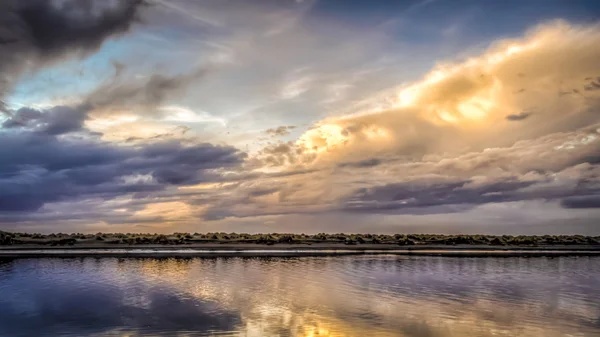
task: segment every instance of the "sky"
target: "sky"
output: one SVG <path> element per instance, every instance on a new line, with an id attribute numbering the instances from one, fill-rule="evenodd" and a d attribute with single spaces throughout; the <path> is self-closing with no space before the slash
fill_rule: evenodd
<path id="1" fill-rule="evenodd" d="M 8 0 L 0 2 L 0 229 L 31 232 L 193 232 L 398 233 L 567 234 L 600 235 L 600 3 L 594 0 L 536 0 L 528 1 L 458 0 L 372 1 L 315 0 Z"/>

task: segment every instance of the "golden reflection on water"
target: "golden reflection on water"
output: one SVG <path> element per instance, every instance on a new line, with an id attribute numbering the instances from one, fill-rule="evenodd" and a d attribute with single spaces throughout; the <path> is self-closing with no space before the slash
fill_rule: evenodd
<path id="1" fill-rule="evenodd" d="M 478 263 L 466 265 L 466 284 L 454 279 L 452 273 L 462 270 L 456 266 L 443 266 L 444 259 L 431 262 L 422 270 L 412 261 L 409 270 L 402 271 L 402 263 L 415 259 L 396 257 L 343 257 L 293 259 L 261 258 L 250 259 L 234 258 L 196 259 L 140 259 L 133 263 L 148 284 L 161 284 L 184 296 L 192 296 L 200 300 L 218 303 L 221 309 L 241 313 L 242 323 L 234 334 L 241 336 L 424 336 L 583 336 L 600 334 L 599 327 L 583 326 L 576 321 L 586 321 L 591 324 L 600 317 L 600 308 L 580 297 L 570 297 L 559 294 L 552 298 L 530 297 L 526 292 L 535 290 L 536 283 L 525 279 L 516 289 L 509 289 L 516 275 L 526 277 L 537 270 L 527 270 L 527 266 L 509 266 L 527 273 L 509 276 L 508 284 L 503 285 L 501 270 L 493 270 L 507 264 L 509 258 L 487 267 L 485 259 L 472 260 Z M 486 289 L 477 276 L 492 275 L 492 285 L 500 289 Z M 132 267 L 128 260 L 126 270 Z"/>
<path id="2" fill-rule="evenodd" d="M 43 302 L 37 307 L 28 307 L 30 317 L 43 316 L 39 324 L 48 324 L 48 317 L 74 317 L 75 335 L 167 336 L 297 336 L 302 337 L 341 336 L 395 336 L 428 337 L 465 336 L 600 336 L 600 258 L 459 258 L 388 256 L 340 256 L 336 257 L 269 258 L 116 258 L 36 259 L 13 262 L 7 273 L 0 267 L 0 281 L 5 274 L 8 281 L 0 285 L 3 294 L 18 293 L 12 301 L 0 297 L 1 313 L 12 320 L 23 315 L 23 303 Z M 28 293 L 22 289 L 24 281 L 34 293 L 36 288 L 51 287 L 56 294 L 51 298 L 53 305 L 72 300 L 93 302 L 106 297 L 105 312 L 99 316 L 94 309 L 84 316 L 77 316 L 77 311 L 89 309 L 64 307 L 57 313 L 55 308 L 39 313 L 49 292 L 42 291 L 43 298 L 28 298 Z M 87 325 L 92 326 L 84 332 L 75 330 Z M 0 335 L 3 322 L 0 316 Z"/>

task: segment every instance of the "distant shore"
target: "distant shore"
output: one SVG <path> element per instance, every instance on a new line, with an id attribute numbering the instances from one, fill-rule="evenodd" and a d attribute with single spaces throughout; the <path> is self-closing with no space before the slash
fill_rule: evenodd
<path id="1" fill-rule="evenodd" d="M 291 244 L 280 244 L 274 245 L 238 243 L 197 243 L 177 245 L 162 245 L 158 244 L 140 245 L 114 244 L 97 243 L 97 244 L 82 244 L 70 246 L 50 246 L 35 244 L 25 244 L 0 247 L 0 257 L 71 257 L 90 256 L 137 257 L 157 257 L 162 256 L 171 257 L 218 256 L 312 256 L 337 255 L 382 254 L 436 256 L 458 256 L 473 257 L 496 256 L 600 256 L 600 246 L 594 245 L 533 246 L 529 247 L 518 246 L 446 245 L 424 245 L 405 247 L 392 244 L 373 244 L 347 245 L 339 243 Z"/>
<path id="2" fill-rule="evenodd" d="M 433 255 L 454 256 L 515 256 L 600 255 L 600 237 L 594 237 L 577 235 L 539 236 L 444 235 L 428 234 L 330 234 L 322 233 L 313 235 L 284 233 L 252 234 L 240 233 L 175 233 L 171 234 L 111 233 L 84 234 L 78 233 L 67 234 L 61 233 L 47 235 L 32 233 L 12 233 L 0 231 L 0 256 L 144 256 L 237 256 L 287 256 L 365 254 Z"/>

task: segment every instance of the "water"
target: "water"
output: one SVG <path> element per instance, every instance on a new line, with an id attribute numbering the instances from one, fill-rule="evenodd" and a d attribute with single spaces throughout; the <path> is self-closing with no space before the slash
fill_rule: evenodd
<path id="1" fill-rule="evenodd" d="M 276 257 L 116 258 L 112 257 L 0 259 L 0 336 L 379 336 L 545 336 L 600 336 L 600 257 L 498 257 L 476 258 L 380 255 L 349 256 Z"/>

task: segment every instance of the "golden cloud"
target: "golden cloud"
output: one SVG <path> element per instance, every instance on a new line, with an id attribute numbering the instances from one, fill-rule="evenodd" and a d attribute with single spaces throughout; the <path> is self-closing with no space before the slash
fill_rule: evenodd
<path id="1" fill-rule="evenodd" d="M 595 84 L 600 74 L 600 26 L 572 26 L 562 20 L 535 27 L 521 39 L 497 41 L 482 55 L 452 64 L 440 64 L 419 82 L 397 88 L 387 95 L 375 97 L 363 111 L 345 116 L 323 120 L 301 136 L 295 143 L 310 161 L 334 162 L 346 157 L 358 158 L 383 153 L 420 157 L 430 153 L 461 152 L 495 146 L 509 146 L 519 140 L 535 138 L 553 132 L 568 131 L 599 121 L 591 111 L 597 105 L 600 92 Z"/>

